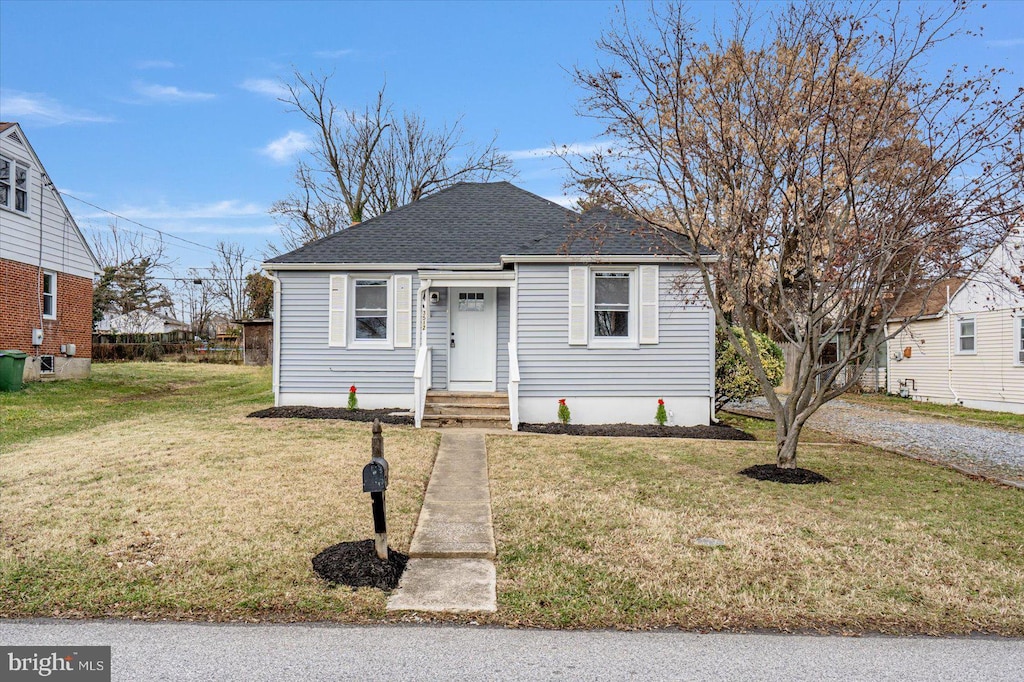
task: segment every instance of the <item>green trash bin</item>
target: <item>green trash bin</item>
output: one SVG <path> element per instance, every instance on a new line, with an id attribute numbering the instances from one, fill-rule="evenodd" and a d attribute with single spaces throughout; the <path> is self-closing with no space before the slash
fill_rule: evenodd
<path id="1" fill-rule="evenodd" d="M 0 352 L 0 391 L 12 392 L 21 390 L 25 361 L 27 354 L 17 350 L 4 350 Z"/>

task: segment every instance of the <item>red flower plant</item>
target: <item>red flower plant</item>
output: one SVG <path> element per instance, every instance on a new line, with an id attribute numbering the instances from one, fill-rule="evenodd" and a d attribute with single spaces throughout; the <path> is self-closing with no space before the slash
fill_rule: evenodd
<path id="1" fill-rule="evenodd" d="M 357 390 L 355 385 L 352 385 L 349 390 L 348 399 L 348 409 L 358 409 L 358 402 L 356 392 Z"/>

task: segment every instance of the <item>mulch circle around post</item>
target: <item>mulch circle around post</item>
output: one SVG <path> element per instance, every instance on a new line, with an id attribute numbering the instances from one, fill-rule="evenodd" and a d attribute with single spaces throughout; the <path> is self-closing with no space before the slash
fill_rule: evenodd
<path id="1" fill-rule="evenodd" d="M 388 561 L 382 561 L 377 557 L 373 540 L 343 542 L 326 548 L 312 559 L 313 569 L 319 576 L 330 583 L 347 585 L 353 587 L 371 587 L 389 591 L 396 588 L 408 561 L 408 555 L 388 548 Z"/>

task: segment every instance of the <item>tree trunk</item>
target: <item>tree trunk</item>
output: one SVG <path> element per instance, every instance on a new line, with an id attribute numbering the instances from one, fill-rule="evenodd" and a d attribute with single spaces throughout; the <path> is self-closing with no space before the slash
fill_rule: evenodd
<path id="1" fill-rule="evenodd" d="M 793 424 L 785 425 L 781 428 L 777 428 L 777 467 L 785 469 L 791 469 L 796 468 L 796 464 L 797 448 L 803 424 Z"/>

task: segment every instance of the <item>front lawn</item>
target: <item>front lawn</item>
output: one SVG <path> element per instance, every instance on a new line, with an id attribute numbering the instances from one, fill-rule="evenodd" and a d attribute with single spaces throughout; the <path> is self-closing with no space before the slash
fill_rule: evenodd
<path id="1" fill-rule="evenodd" d="M 802 447 L 797 463 L 832 478 L 833 484 L 801 486 L 756 481 L 736 474 L 741 468 L 773 460 L 774 444 L 648 439 L 490 436 L 488 443 L 497 552 L 499 621 L 545 627 L 680 627 L 688 629 L 760 629 L 945 633 L 990 632 L 1024 636 L 1024 492 L 975 481 L 956 473 L 866 447 L 840 444 Z M 694 544 L 700 537 L 724 541 L 722 548 Z"/>
<path id="2" fill-rule="evenodd" d="M 386 595 L 375 589 L 326 588 L 311 570 L 310 560 L 316 553 L 335 542 L 373 537 L 369 498 L 361 489 L 361 469 L 370 457 L 370 425 L 339 421 L 247 419 L 245 414 L 271 403 L 268 370 L 232 366 L 130 363 L 119 365 L 94 364 L 92 380 L 31 385 L 26 391 L 1 397 L 0 424 L 4 432 L 0 463 L 0 616 L 86 616 L 202 619 L 207 620 L 332 619 L 354 622 L 384 618 Z M 391 465 L 388 511 L 391 547 L 407 551 L 436 449 L 437 434 L 385 425 L 385 454 Z"/>

